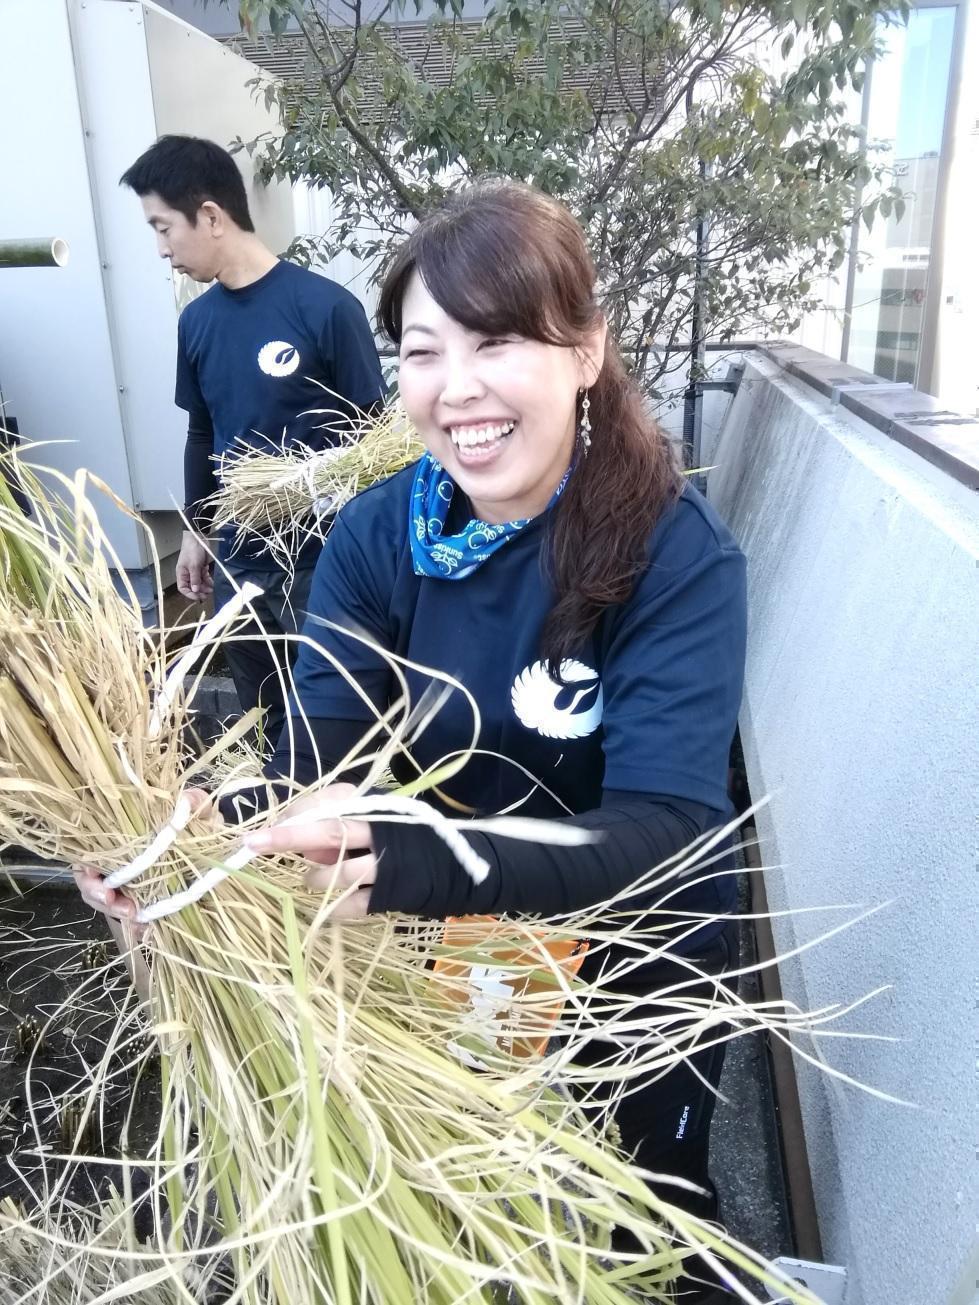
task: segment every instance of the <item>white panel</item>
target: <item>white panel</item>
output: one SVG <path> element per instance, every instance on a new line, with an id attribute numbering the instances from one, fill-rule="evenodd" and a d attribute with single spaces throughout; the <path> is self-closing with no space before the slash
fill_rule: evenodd
<path id="1" fill-rule="evenodd" d="M 377 265 L 356 257 L 347 251 L 327 263 L 314 269 L 339 283 L 360 299 L 372 325 L 376 327 L 375 318 L 379 294 L 377 285 L 370 282 Z M 334 201 L 329 189 L 308 186 L 304 183 L 297 183 L 294 188 L 298 230 L 302 234 L 321 236 L 328 231 L 334 219 Z M 377 228 L 364 221 L 358 229 L 357 237 L 367 240 L 376 237 Z"/>
<path id="2" fill-rule="evenodd" d="M 979 339 L 979 261 L 976 257 L 976 205 L 979 180 L 979 5 L 969 5 L 959 17 L 965 28 L 962 70 L 958 110 L 953 131 L 952 158 L 947 199 L 943 252 L 935 392 L 944 405 L 971 415 L 979 415 L 979 381 L 975 365 L 976 344 Z"/>
<path id="3" fill-rule="evenodd" d="M 156 137 L 142 6 L 117 0 L 84 0 L 75 10 L 75 38 L 80 94 L 85 112 L 96 213 L 105 257 L 104 280 L 136 508 L 165 510 L 183 504 L 183 451 L 187 419 L 173 402 L 177 316 L 170 265 L 156 255 L 154 235 L 144 220 L 139 198 L 118 183 L 120 176 Z"/>
<path id="4" fill-rule="evenodd" d="M 70 473 L 83 464 L 102 476 L 127 503 L 132 499 L 101 275 L 101 256 L 94 217 L 65 0 L 4 0 L 0 52 L 0 121 L 4 122 L 0 158 L 0 238 L 55 235 L 66 238 L 71 251 L 67 267 L 58 269 L 6 269 L 0 272 L 0 373 L 7 402 L 28 439 L 70 441 L 44 450 L 43 460 Z M 106 514 L 106 526 L 125 566 L 141 566 L 147 559 L 139 530 L 128 518 Z M 43 68 L 43 94 L 37 77 Z"/>
<path id="5" fill-rule="evenodd" d="M 261 70 L 194 28 L 172 17 L 152 4 L 143 4 L 157 132 L 203 136 L 226 147 L 239 135 L 246 141 L 263 132 L 279 130 L 276 117 L 265 109 L 264 103 L 246 83 L 256 77 L 267 77 Z M 266 188 L 254 185 L 246 153 L 236 157 L 244 173 L 252 216 L 258 233 L 274 252 L 281 253 L 290 243 L 294 234 L 291 186 L 279 181 Z"/>

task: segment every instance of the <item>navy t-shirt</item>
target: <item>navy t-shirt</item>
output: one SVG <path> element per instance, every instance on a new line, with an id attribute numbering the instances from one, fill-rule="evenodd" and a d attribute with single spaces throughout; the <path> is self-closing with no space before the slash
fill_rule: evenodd
<path id="1" fill-rule="evenodd" d="M 703 497 L 688 485 L 652 531 L 648 565 L 627 602 L 607 610 L 586 645 L 564 668 L 565 686 L 553 683 L 541 664 L 540 635 L 554 596 L 540 557 L 547 514 L 540 516 L 464 580 L 419 577 L 413 571 L 408 540 L 412 467 L 356 497 L 340 514 L 316 566 L 305 633 L 344 666 L 357 688 L 325 657 L 304 645 L 296 669 L 296 695 L 308 717 L 369 722 L 375 718 L 367 701 L 382 712 L 402 693 L 395 675 L 381 656 L 343 630 L 353 630 L 410 661 L 459 678 L 479 705 L 478 750 L 457 776 L 440 784 L 452 803 L 481 814 L 512 810 L 539 818 L 581 813 L 599 807 L 603 789 L 688 798 L 728 816 L 727 768 L 742 688 L 745 648 L 745 562 L 731 535 Z M 474 714 L 464 695 L 454 690 L 409 750 L 423 769 L 471 746 Z M 433 679 L 416 671 L 405 670 L 411 701 L 417 704 Z M 414 777 L 409 762 L 396 759 L 393 769 L 400 780 Z M 316 622 L 317 614 L 342 629 Z"/>
<path id="2" fill-rule="evenodd" d="M 218 283 L 188 305 L 179 318 L 175 402 L 189 412 L 191 424 L 210 421 L 213 428 L 213 454 L 218 457 L 242 445 L 279 450 L 299 445 L 317 449 L 335 443 L 337 437 L 324 427 L 338 417 L 313 410 L 338 409 L 344 419 L 377 403 L 386 392 L 375 344 L 363 307 L 354 296 L 330 279 L 281 260 L 270 271 L 254 283 L 233 291 Z M 234 553 L 239 560 L 261 558 L 261 541 L 246 543 Z M 235 531 L 228 530 L 221 542 L 221 555 L 227 555 Z M 311 541 L 307 563 L 311 565 L 321 544 Z"/>

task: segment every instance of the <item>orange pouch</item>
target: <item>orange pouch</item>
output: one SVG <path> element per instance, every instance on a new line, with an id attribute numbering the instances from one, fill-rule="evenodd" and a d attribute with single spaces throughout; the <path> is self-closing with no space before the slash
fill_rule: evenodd
<path id="1" fill-rule="evenodd" d="M 440 959 L 435 962 L 434 972 L 455 982 L 440 985 L 445 997 L 462 1005 L 470 1005 L 481 1015 L 486 1031 L 494 1036 L 500 1051 L 521 1058 L 543 1055 L 564 1006 L 564 999 L 537 948 L 501 943 L 488 949 L 481 964 L 475 965 L 466 960 Z M 461 948 L 478 946 L 486 934 L 479 926 L 494 921 L 492 916 L 466 916 L 447 919 L 442 940 L 447 946 Z M 542 948 L 568 979 L 578 974 L 589 945 L 581 940 L 553 938 L 542 942 Z M 513 998 L 553 993 L 553 1000 L 534 1003 L 532 1013 L 514 1008 Z M 528 962 L 535 962 L 536 969 L 524 969 Z M 515 965 L 522 968 L 515 974 L 511 972 Z"/>

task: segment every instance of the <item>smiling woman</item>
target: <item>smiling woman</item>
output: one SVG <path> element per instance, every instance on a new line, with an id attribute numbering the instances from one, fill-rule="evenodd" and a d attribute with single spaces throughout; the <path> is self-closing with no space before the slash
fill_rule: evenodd
<path id="1" fill-rule="evenodd" d="M 556 597 L 544 633 L 544 648 L 553 664 L 572 654 L 606 606 L 625 600 L 648 561 L 648 534 L 681 487 L 666 441 L 646 416 L 639 391 L 627 375 L 595 294 L 595 270 L 580 228 L 562 205 L 529 188 L 492 182 L 479 186 L 421 224 L 393 257 L 378 309 L 382 326 L 401 351 L 399 381 L 406 410 L 432 453 L 469 499 L 478 518 L 492 523 L 532 518 L 554 506 L 548 562 Z M 554 497 L 573 462 L 577 466 L 559 505 Z M 587 464 L 593 426 L 602 436 Z"/>
<path id="2" fill-rule="evenodd" d="M 346 756 L 365 723 L 390 707 L 403 690 L 378 648 L 460 680 L 479 704 L 479 749 L 428 798 L 454 813 L 510 812 L 564 819 L 596 834 L 582 847 L 553 849 L 479 831 L 467 837 L 490 871 L 478 886 L 421 826 L 374 823 L 356 849 L 361 912 L 400 911 L 437 919 L 457 915 L 566 912 L 612 901 L 623 916 L 665 907 L 647 919 L 661 941 L 661 955 L 625 982 L 647 995 L 650 1020 L 660 1014 L 655 993 L 686 974 L 694 1002 L 713 989 L 690 974 L 720 975 L 737 954 L 733 879 L 722 862 L 700 883 L 672 881 L 657 892 L 629 893 L 635 880 L 729 817 L 727 762 L 741 694 L 745 630 L 744 560 L 724 525 L 675 469 L 666 439 L 645 413 L 638 389 L 626 374 L 595 295 L 595 273 L 581 230 L 563 206 L 525 186 L 491 182 L 462 193 L 421 223 L 393 257 L 382 289 L 379 320 L 399 350 L 401 403 L 428 451 L 417 464 L 368 490 L 344 508 L 318 562 L 297 676 L 291 733 L 284 734 L 270 771 L 305 779 Z M 650 1171 L 675 1174 L 704 1188 L 703 1194 L 670 1190 L 671 1198 L 710 1218 L 717 1212 L 706 1164 L 708 1133 L 724 1049 L 712 1045 L 664 1077 L 642 1080 L 615 1108 L 624 1148 Z M 471 744 L 471 711 L 456 691 L 391 765 L 402 782 L 439 768 Z M 262 836 L 272 847 L 317 846 L 316 832 L 279 830 Z M 613 949 L 585 959 L 584 974 L 612 973 L 622 957 Z M 719 1299 L 716 1284 L 683 1282 L 685 1302 Z M 431 677 L 409 670 L 404 683 L 415 705 L 431 687 Z M 327 864 L 342 856 L 335 832 L 323 827 L 318 842 Z M 581 1056 L 594 1064 L 622 1050 L 595 1042 Z"/>
<path id="3" fill-rule="evenodd" d="M 745 633 L 744 558 L 708 504 L 678 476 L 663 433 L 651 422 L 607 332 L 584 235 L 562 205 L 523 186 L 496 183 L 472 188 L 423 221 L 394 256 L 381 295 L 381 323 L 399 349 L 401 401 L 428 451 L 415 464 L 359 495 L 342 510 L 317 562 L 289 720 L 267 773 L 308 783 L 329 771 L 363 781 L 355 759 L 361 735 L 408 695 L 418 725 L 391 758 L 391 769 L 402 784 L 426 775 L 426 799 L 452 815 L 499 813 L 555 818 L 592 836 L 575 846 L 545 846 L 481 828 L 465 835 L 485 872 L 472 878 L 427 826 L 393 821 L 305 823 L 258 832 L 248 841 L 257 851 L 298 851 L 330 869 L 343 862 L 346 916 L 395 912 L 438 920 L 461 915 L 557 915 L 590 910 L 604 929 L 629 921 L 626 939 L 586 954 L 581 973 L 590 982 L 603 970 L 602 1018 L 639 999 L 631 1036 L 708 1002 L 736 956 L 733 878 L 717 859 L 702 879 L 650 878 L 648 872 L 730 817 L 726 768 L 741 694 Z M 710 1037 L 669 1073 L 640 1074 L 613 1106 L 622 1146 L 649 1172 L 677 1175 L 697 1189 L 668 1187 L 670 1199 L 709 1219 L 717 1212 L 707 1168 L 707 1141 L 724 1042 Z M 610 1033 L 581 1049 L 576 1065 L 605 1066 L 611 1084 L 623 1036 Z M 725 1299 L 707 1272 L 679 1285 L 685 1304 Z M 635 937 L 646 934 L 650 960 L 635 965 Z M 479 736 L 473 749 L 473 702 L 479 713 Z"/>

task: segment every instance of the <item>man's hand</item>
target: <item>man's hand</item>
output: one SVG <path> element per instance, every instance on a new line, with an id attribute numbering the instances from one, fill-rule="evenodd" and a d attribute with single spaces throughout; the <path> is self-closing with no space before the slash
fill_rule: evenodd
<path id="1" fill-rule="evenodd" d="M 179 593 L 186 598 L 198 602 L 204 602 L 213 591 L 210 555 L 199 537 L 191 531 L 184 531 L 179 555 L 176 566 L 176 582 Z"/>

